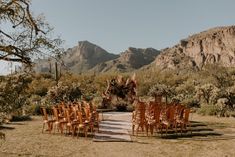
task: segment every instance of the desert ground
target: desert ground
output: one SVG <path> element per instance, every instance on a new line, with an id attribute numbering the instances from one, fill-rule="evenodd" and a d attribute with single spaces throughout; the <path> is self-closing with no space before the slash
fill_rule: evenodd
<path id="1" fill-rule="evenodd" d="M 5 125 L 0 128 L 0 131 L 6 133 L 6 141 L 0 139 L 0 156 L 4 157 L 13 156 L 51 156 L 60 157 L 64 156 L 95 157 L 137 157 L 153 157 L 170 156 L 175 157 L 190 156 L 210 157 L 208 156 L 217 157 L 231 157 L 235 156 L 235 118 L 221 118 L 205 116 L 201 116 L 195 113 L 190 117 L 193 122 L 193 133 L 183 133 L 183 135 L 177 134 L 162 135 L 156 134 L 154 136 L 148 137 L 142 133 L 137 137 L 135 136 L 131 136 L 132 142 L 94 142 L 92 137 L 85 138 L 85 137 L 74 138 L 70 136 L 65 136 L 58 133 L 58 134 L 41 133 L 42 125 L 42 118 L 39 116 L 32 117 L 32 121 L 18 122 L 14 122 Z M 123 114 L 122 118 L 130 120 L 130 114 Z M 104 114 L 105 119 L 109 117 Z"/>

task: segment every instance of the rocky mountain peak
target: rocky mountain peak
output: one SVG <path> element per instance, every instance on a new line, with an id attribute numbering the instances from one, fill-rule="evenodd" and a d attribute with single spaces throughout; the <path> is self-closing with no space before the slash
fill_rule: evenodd
<path id="1" fill-rule="evenodd" d="M 164 68 L 182 68 L 185 66 L 197 68 L 201 68 L 207 64 L 219 64 L 226 67 L 231 66 L 235 66 L 235 26 L 230 26 L 226 27 L 218 27 L 210 29 L 194 35 L 190 36 L 186 39 L 181 40 L 180 43 L 172 47 L 173 48 L 164 49 L 162 54 L 157 57 L 155 62 L 157 66 Z"/>

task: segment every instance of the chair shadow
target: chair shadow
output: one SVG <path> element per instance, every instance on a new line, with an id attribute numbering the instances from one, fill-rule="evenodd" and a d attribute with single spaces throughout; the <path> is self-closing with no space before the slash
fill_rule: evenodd
<path id="1" fill-rule="evenodd" d="M 15 127 L 11 127 L 3 125 L 4 126 L 0 126 L 0 130 L 11 130 L 15 129 Z"/>
<path id="2" fill-rule="evenodd" d="M 109 136 L 102 135 L 104 136 L 96 136 L 95 140 L 94 138 L 93 141 L 100 142 L 134 142 L 131 140 L 126 140 L 122 138 L 118 138 Z"/>
<path id="3" fill-rule="evenodd" d="M 204 123 L 195 121 L 191 121 L 191 131 L 189 126 L 188 129 L 181 132 L 179 129 L 179 127 L 177 133 L 173 130 L 168 130 L 167 134 L 166 132 L 165 134 L 165 129 L 163 129 L 162 133 L 160 132 L 159 131 L 154 133 L 155 134 L 151 136 L 155 138 L 168 139 L 184 139 L 197 140 L 201 137 L 205 139 L 205 140 L 210 138 L 213 139 L 217 140 L 218 139 L 224 139 L 222 140 L 228 139 L 235 138 L 235 136 L 230 138 L 228 137 L 223 136 L 224 134 L 220 132 L 216 132 L 215 129 L 217 129 L 213 127 Z M 137 137 L 147 137 L 146 133 L 144 132 L 140 132 Z M 150 134 L 149 137 L 151 137 Z M 191 132 L 192 130 L 192 134 Z"/>
<path id="4" fill-rule="evenodd" d="M 25 125 L 25 123 L 19 122 L 11 122 L 6 125 Z"/>

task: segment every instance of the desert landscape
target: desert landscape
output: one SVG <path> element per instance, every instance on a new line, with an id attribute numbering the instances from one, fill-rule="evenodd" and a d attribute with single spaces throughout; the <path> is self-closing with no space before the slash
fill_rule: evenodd
<path id="1" fill-rule="evenodd" d="M 146 1 L 121 0 L 79 1 L 52 0 L 48 1 L 34 0 L 0 0 L 0 157 L 25 156 L 65 157 L 69 156 L 80 157 L 153 157 L 157 156 L 168 157 L 235 157 L 234 149 L 235 145 L 235 29 L 234 2 L 230 0 L 214 0 L 213 3 L 204 0 L 190 1 L 181 0 L 175 1 L 152 0 Z"/>
<path id="2" fill-rule="evenodd" d="M 41 117 L 32 117 L 32 121 L 22 122 L 18 122 L 3 126 L 1 130 L 6 133 L 6 141 L 1 141 L 1 150 L 0 155 L 5 156 L 72 156 L 132 156 L 150 156 L 148 157 L 157 156 L 178 156 L 176 157 L 185 156 L 225 156 L 234 156 L 234 152 L 233 149 L 235 145 L 235 124 L 233 118 L 217 118 L 209 116 L 201 116 L 197 114 L 193 114 L 192 120 L 204 125 L 206 126 L 198 126 L 194 130 L 191 137 L 190 132 L 183 136 L 179 135 L 176 137 L 165 137 L 161 138 L 159 134 L 157 134 L 151 137 L 147 137 L 141 134 L 137 137 L 135 136 L 131 136 L 132 142 L 93 142 L 93 137 L 83 138 L 85 137 L 74 138 L 70 136 L 64 136 L 60 134 L 55 134 L 55 135 L 46 133 L 44 134 L 41 133 L 42 121 Z M 131 119 L 130 114 L 123 114 L 120 119 Z M 105 120 L 110 116 L 104 115 Z M 208 133 L 209 128 L 209 132 L 216 133 L 215 135 Z"/>

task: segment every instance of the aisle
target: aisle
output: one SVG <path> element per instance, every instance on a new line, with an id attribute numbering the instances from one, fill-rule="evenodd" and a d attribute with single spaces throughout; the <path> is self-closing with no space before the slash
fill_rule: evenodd
<path id="1" fill-rule="evenodd" d="M 131 113 L 115 112 L 110 112 L 108 113 L 104 113 L 105 120 L 104 118 L 104 120 L 100 122 L 100 129 L 99 133 L 96 132 L 94 137 L 93 140 L 93 141 L 100 142 L 130 142 L 132 141 L 130 136 L 128 132 L 128 129 L 130 132 L 131 128 L 131 121 L 130 123 L 131 117 Z"/>

